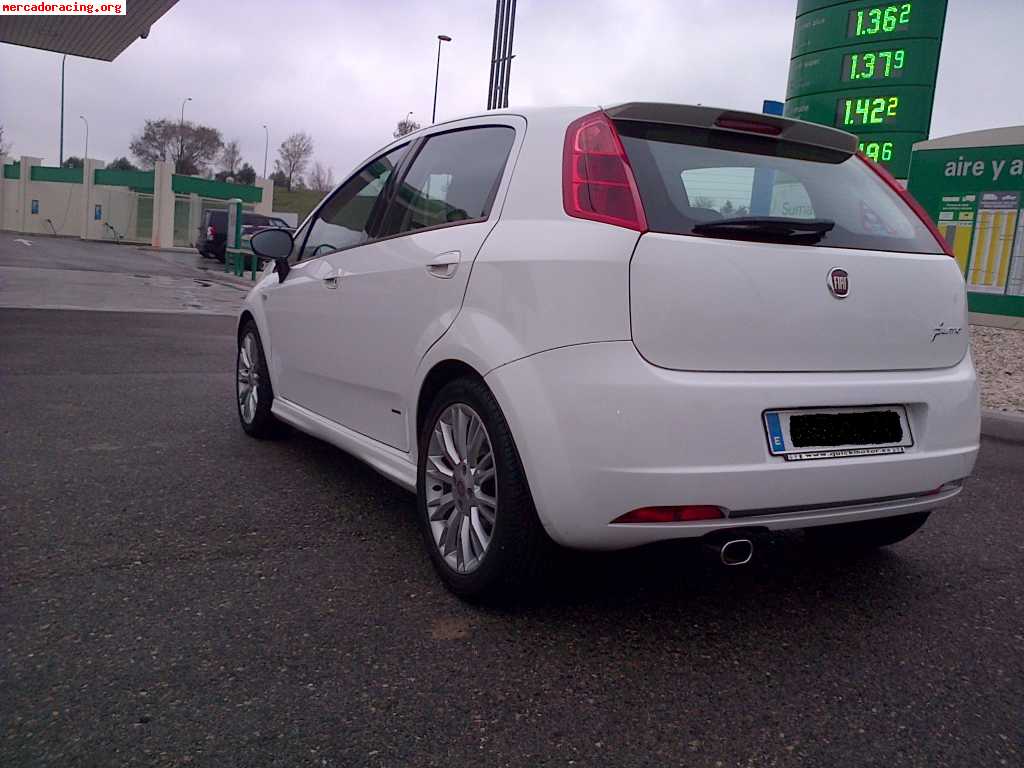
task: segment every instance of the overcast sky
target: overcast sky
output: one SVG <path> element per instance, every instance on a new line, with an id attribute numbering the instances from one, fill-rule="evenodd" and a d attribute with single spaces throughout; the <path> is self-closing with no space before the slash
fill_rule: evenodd
<path id="1" fill-rule="evenodd" d="M 484 109 L 486 103 L 494 10 L 494 0 L 372 0 L 246 0 L 181 0 L 139 40 L 112 63 L 69 57 L 66 68 L 65 155 L 82 155 L 84 134 L 80 113 L 90 120 L 90 155 L 107 161 L 124 154 L 146 118 L 178 118 L 183 98 L 192 96 L 184 117 L 219 128 L 225 139 L 239 138 L 244 159 L 263 173 L 264 123 L 270 126 L 270 171 L 278 144 L 292 131 L 305 130 L 315 138 L 316 158 L 333 167 L 336 177 L 346 175 L 361 159 L 388 141 L 396 124 L 410 109 L 419 122 L 429 122 L 438 33 L 453 36 L 442 52 L 439 120 Z M 610 104 L 627 100 L 663 100 L 759 110 L 764 98 L 784 99 L 796 0 L 519 0 L 509 105 Z M 949 0 L 931 135 L 935 137 L 970 130 L 1024 123 L 1024 105 L 1018 67 L 1024 27 L 1024 0 Z M 60 54 L 0 44 L 0 120 L 16 155 L 43 156 L 47 164 L 56 164 L 59 138 Z"/>

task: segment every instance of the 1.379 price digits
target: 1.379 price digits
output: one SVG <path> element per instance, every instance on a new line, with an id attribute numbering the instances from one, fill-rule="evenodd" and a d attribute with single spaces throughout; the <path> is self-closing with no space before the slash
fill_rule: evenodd
<path id="1" fill-rule="evenodd" d="M 881 79 L 900 76 L 905 63 L 906 54 L 905 49 L 897 49 L 869 52 L 865 52 L 848 54 L 844 59 L 843 80 L 858 80 Z"/>

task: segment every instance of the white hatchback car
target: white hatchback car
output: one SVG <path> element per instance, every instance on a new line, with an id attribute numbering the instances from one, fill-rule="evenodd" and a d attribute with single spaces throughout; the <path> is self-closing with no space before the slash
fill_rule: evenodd
<path id="1" fill-rule="evenodd" d="M 979 396 L 969 349 L 964 281 L 937 230 L 897 182 L 857 152 L 856 137 L 827 127 L 765 115 L 670 104 L 631 103 L 611 108 L 555 108 L 493 112 L 432 126 L 397 140 L 377 153 L 323 201 L 295 233 L 268 229 L 253 236 L 252 248 L 275 261 L 246 299 L 238 325 L 237 398 L 242 426 L 251 436 L 266 436 L 279 420 L 339 446 L 417 494 L 418 513 L 432 561 L 449 589 L 469 598 L 504 589 L 537 572 L 552 540 L 568 547 L 614 550 L 672 538 L 704 537 L 731 564 L 749 559 L 757 532 L 803 527 L 823 542 L 875 546 L 897 542 L 920 527 L 930 510 L 956 496 L 974 464 L 979 444 Z"/>

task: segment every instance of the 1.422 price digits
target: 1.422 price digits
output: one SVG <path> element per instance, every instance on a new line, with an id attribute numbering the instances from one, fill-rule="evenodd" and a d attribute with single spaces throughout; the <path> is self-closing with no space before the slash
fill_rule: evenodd
<path id="1" fill-rule="evenodd" d="M 899 106 L 899 97 L 894 95 L 889 97 L 861 98 L 850 98 L 842 99 L 840 103 L 840 125 L 844 126 L 863 125 L 875 125 L 885 123 L 887 119 L 896 117 Z"/>

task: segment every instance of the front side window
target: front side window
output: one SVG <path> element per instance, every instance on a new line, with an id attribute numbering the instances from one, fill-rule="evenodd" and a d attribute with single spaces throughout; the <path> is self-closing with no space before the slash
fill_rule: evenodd
<path id="1" fill-rule="evenodd" d="M 319 211 L 313 223 L 303 249 L 301 260 L 311 259 L 361 244 L 370 239 L 373 226 L 380 214 L 381 195 L 390 176 L 409 146 L 404 145 L 373 161 L 347 181 Z"/>
<path id="2" fill-rule="evenodd" d="M 486 219 L 493 204 L 515 136 L 514 128 L 503 126 L 489 126 L 462 130 L 431 136 L 416 157 L 398 188 L 395 199 L 388 211 L 382 233 L 386 236 L 449 224 Z"/>

